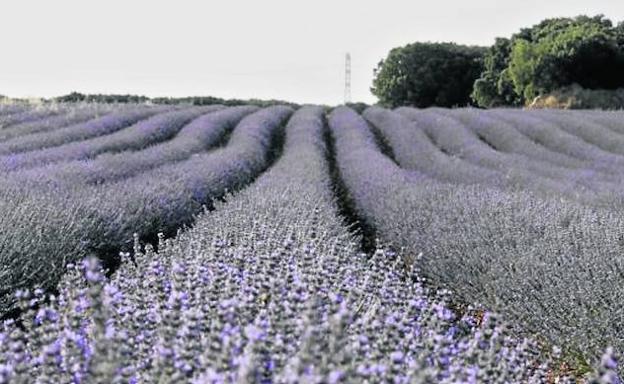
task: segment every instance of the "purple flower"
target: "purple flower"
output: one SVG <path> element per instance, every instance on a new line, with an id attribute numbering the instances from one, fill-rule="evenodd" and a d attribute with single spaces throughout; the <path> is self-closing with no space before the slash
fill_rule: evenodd
<path id="1" fill-rule="evenodd" d="M 332 371 L 328 376 L 328 383 L 331 384 L 335 384 L 340 382 L 344 377 L 344 373 L 341 371 Z"/>
<path id="2" fill-rule="evenodd" d="M 244 329 L 244 331 L 246 338 L 252 342 L 254 342 L 260 340 L 264 337 L 264 333 L 262 329 L 252 324 L 249 324 L 251 325 L 247 325 Z"/>

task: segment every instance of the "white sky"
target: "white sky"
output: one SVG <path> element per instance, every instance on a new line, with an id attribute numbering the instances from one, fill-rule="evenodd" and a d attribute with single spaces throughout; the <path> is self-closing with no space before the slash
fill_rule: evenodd
<path id="1" fill-rule="evenodd" d="M 0 13 L 0 94 L 16 97 L 62 95 L 74 90 L 86 93 L 126 93 L 162 96 L 208 95 L 229 98 L 274 98 L 300 102 L 337 104 L 342 102 L 344 86 L 344 54 L 350 51 L 352 58 L 352 100 L 374 102 L 375 98 L 369 92 L 373 69 L 391 48 L 416 41 L 453 41 L 465 44 L 491 45 L 495 36 L 509 36 L 521 27 L 532 25 L 547 17 L 604 14 L 615 22 L 624 20 L 624 0 L 463 0 L 400 1 L 340 0 L 226 0 L 222 1 L 196 0 L 1 0 Z"/>

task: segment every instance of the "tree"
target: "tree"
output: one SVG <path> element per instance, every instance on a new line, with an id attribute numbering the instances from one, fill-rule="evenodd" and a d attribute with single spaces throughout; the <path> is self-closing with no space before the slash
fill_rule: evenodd
<path id="1" fill-rule="evenodd" d="M 484 70 L 479 78 L 475 81 L 471 98 L 477 105 L 485 107 L 493 107 L 501 105 L 521 105 L 523 101 L 516 93 L 514 89 L 513 84 L 508 72 L 509 58 L 511 51 L 512 43 L 510 39 L 504 38 L 496 38 L 494 45 L 488 49 L 484 57 Z"/>
<path id="2" fill-rule="evenodd" d="M 483 69 L 483 56 L 486 48 L 460 45 L 449 43 L 423 43 L 419 42 L 392 49 L 387 58 L 380 62 L 374 72 L 374 78 L 371 92 L 378 97 L 380 104 L 390 107 L 407 106 L 425 107 L 434 106 L 450 107 L 471 104 L 470 95 L 474 81 L 479 75 Z"/>
<path id="3" fill-rule="evenodd" d="M 65 95 L 55 98 L 56 101 L 61 102 L 80 102 L 84 101 L 88 97 L 87 96 L 81 93 L 77 92 L 74 91 L 69 94 Z"/>
<path id="4" fill-rule="evenodd" d="M 516 41 L 512 49 L 509 70 L 517 93 L 522 94 L 528 100 L 537 96 L 574 83 L 588 89 L 615 89 L 624 85 L 624 65 L 623 56 L 617 41 L 617 36 L 610 22 L 606 22 L 600 18 L 584 18 L 576 18 L 565 27 L 553 31 L 532 42 L 522 39 Z"/>
<path id="5" fill-rule="evenodd" d="M 616 27 L 602 15 L 592 17 L 586 16 L 547 19 L 532 27 L 522 29 L 510 39 L 497 39 L 495 44 L 489 49 L 485 57 L 485 69 L 474 85 L 472 98 L 479 106 L 488 107 L 499 105 L 522 105 L 536 97 L 573 84 L 589 89 L 614 89 L 624 86 L 624 26 L 622 22 Z"/>
<path id="6" fill-rule="evenodd" d="M 621 21 L 614 30 L 615 32 L 617 41 L 619 46 L 621 50 L 624 50 L 624 21 Z"/>

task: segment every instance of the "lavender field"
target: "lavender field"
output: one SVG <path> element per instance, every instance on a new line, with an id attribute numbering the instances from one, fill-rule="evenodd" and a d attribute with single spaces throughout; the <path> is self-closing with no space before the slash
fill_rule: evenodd
<path id="1" fill-rule="evenodd" d="M 0 383 L 620 383 L 618 362 L 624 343 L 624 112 L 494 109 L 428 109 L 368 107 L 361 114 L 347 107 L 293 106 L 195 106 L 68 104 L 0 104 Z"/>

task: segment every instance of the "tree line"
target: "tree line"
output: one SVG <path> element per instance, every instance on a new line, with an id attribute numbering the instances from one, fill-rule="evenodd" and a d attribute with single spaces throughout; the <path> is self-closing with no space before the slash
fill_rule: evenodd
<path id="1" fill-rule="evenodd" d="M 276 105 L 283 105 L 298 106 L 294 103 L 278 100 L 240 99 L 226 99 L 210 96 L 195 96 L 175 98 L 173 97 L 160 97 L 152 98 L 145 96 L 126 94 L 85 94 L 77 92 L 72 93 L 54 98 L 53 101 L 60 102 L 84 102 L 107 103 L 142 103 L 165 104 L 211 105 L 218 104 L 229 106 L 248 105 L 254 105 L 262 107 L 266 107 Z"/>
<path id="2" fill-rule="evenodd" d="M 380 104 L 391 107 L 406 106 L 426 107 L 431 106 L 450 107 L 472 105 L 482 107 L 511 106 L 521 106 L 529 104 L 536 98 L 572 85 L 589 90 L 614 90 L 624 87 L 624 21 L 616 25 L 602 15 L 547 19 L 531 27 L 525 28 L 508 38 L 498 37 L 491 47 L 466 46 L 453 43 L 439 43 L 419 42 L 392 49 L 386 58 L 380 61 L 374 71 L 372 93 L 378 97 Z"/>

